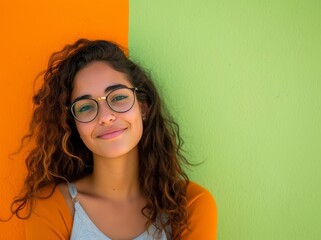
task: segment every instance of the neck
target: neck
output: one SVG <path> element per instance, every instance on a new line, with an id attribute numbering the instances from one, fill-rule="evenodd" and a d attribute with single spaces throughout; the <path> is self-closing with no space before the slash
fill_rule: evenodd
<path id="1" fill-rule="evenodd" d="M 93 192 L 97 193 L 102 197 L 119 201 L 124 200 L 128 200 L 136 198 L 141 195 L 139 184 L 138 155 L 138 151 L 135 147 L 130 153 L 116 158 L 109 158 L 109 159 L 94 155 L 94 167 L 92 175 L 91 174 L 88 180 L 92 183 L 91 184 Z"/>

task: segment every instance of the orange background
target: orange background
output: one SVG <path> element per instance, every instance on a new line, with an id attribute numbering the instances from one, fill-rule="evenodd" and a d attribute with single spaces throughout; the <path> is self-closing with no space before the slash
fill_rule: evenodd
<path id="1" fill-rule="evenodd" d="M 128 0 L 114 0 L 72 1 L 59 0 L 53 1 L 42 1 L 38 0 L 26 1 L 7 0 L 0 3 L 0 25 L 1 29 L 0 46 L 0 78 L 2 90 L 0 96 L 1 109 L 0 126 L 1 135 L 0 140 L 0 218 L 5 218 L 9 216 L 9 209 L 10 203 L 19 190 L 25 175 L 25 167 L 22 153 L 9 160 L 8 155 L 19 148 L 20 139 L 27 131 L 32 109 L 33 82 L 39 72 L 45 69 L 49 58 L 52 53 L 61 49 L 65 44 L 73 42 L 79 38 L 104 39 L 115 41 L 125 47 L 128 47 Z M 6 223 L 0 222 L 0 239 L 24 239 L 23 230 L 23 222 L 14 219 Z"/>

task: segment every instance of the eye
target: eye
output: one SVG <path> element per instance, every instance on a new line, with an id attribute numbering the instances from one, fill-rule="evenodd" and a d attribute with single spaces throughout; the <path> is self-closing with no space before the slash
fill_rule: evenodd
<path id="1" fill-rule="evenodd" d="M 73 107 L 73 111 L 76 115 L 80 115 L 90 113 L 97 110 L 96 102 L 92 101 L 94 100 L 87 99 L 83 99 L 76 102 Z"/>
<path id="2" fill-rule="evenodd" d="M 84 105 L 79 107 L 78 109 L 77 107 L 77 113 L 80 113 L 87 112 L 94 108 L 94 106 L 87 104 L 89 105 Z"/>
<path id="3" fill-rule="evenodd" d="M 112 102 L 118 102 L 126 99 L 129 97 L 126 95 L 115 95 L 114 97 L 113 95 Z"/>

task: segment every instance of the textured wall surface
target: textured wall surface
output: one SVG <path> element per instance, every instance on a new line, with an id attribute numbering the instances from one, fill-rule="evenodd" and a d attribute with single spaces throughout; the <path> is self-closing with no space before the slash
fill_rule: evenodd
<path id="1" fill-rule="evenodd" d="M 129 39 L 130 56 L 151 71 L 170 109 L 180 125 L 188 158 L 193 162 L 203 164 L 188 171 L 190 178 L 207 187 L 215 196 L 219 209 L 219 240 L 307 239 L 312 240 L 321 239 L 321 193 L 320 189 L 321 175 L 321 96 L 321 1 L 277 0 L 268 1 L 242 0 L 222 1 L 212 0 L 164 1 L 130 0 Z M 80 37 L 113 39 L 127 46 L 128 14 L 127 1 L 95 0 L 90 3 L 82 1 L 56 1 L 52 4 L 42 1 L 28 1 L 0 1 L 1 50 L 0 79 L 2 86 L 1 100 L 0 177 L 0 212 L 6 215 L 9 202 L 17 192 L 25 173 L 20 155 L 14 160 L 8 160 L 8 154 L 16 149 L 20 138 L 26 131 L 31 110 L 32 83 L 36 75 L 45 68 L 50 54 L 59 49 L 66 43 Z M 18 221 L 0 224 L 0 239 L 23 239 L 23 228 Z"/>
<path id="2" fill-rule="evenodd" d="M 149 69 L 156 80 L 170 109 L 180 125 L 189 159 L 193 162 L 205 162 L 188 173 L 190 177 L 210 189 L 216 199 L 219 210 L 219 240 L 307 239 L 312 240 L 321 239 L 321 193 L 320 189 L 321 177 L 321 67 L 321 2 L 316 0 L 299 1 L 287 0 L 258 1 L 244 0 L 226 1 L 208 0 L 170 1 L 131 0 L 130 5 L 130 17 L 129 40 L 130 56 Z"/>
<path id="3" fill-rule="evenodd" d="M 86 1 L 65 1 L 61 0 L 53 1 L 30 0 L 32 1 L 15 0 L 11 1 L 0 1 L 0 21 L 1 30 L 0 47 L 0 70 L 1 92 L 0 97 L 1 107 L 0 130 L 1 134 L 0 141 L 0 219 L 10 216 L 9 207 L 13 197 L 17 195 L 25 174 L 23 155 L 16 155 L 13 159 L 9 159 L 8 155 L 18 149 L 21 137 L 26 133 L 32 109 L 31 98 L 33 94 L 33 82 L 39 72 L 45 69 L 50 55 L 55 51 L 60 50 L 65 44 L 73 42 L 77 39 L 83 37 L 93 39 L 100 38 L 111 39 L 127 47 L 128 31 L 128 0 L 117 1 L 107 0 L 94 0 L 90 4 Z M 0 240 L 24 240 L 23 223 L 14 219 L 6 223 L 0 222 Z"/>

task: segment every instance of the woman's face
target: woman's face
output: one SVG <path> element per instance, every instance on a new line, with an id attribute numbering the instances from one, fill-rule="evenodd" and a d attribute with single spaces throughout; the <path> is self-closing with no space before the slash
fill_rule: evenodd
<path id="1" fill-rule="evenodd" d="M 99 108 L 97 117 L 90 122 L 86 123 L 79 122 L 75 120 L 77 129 L 82 140 L 89 150 L 93 152 L 93 157 L 116 158 L 125 155 L 137 148 L 143 132 L 142 115 L 141 105 L 136 98 L 134 105 L 129 111 L 122 113 L 117 113 L 110 109 L 105 100 L 98 101 Z M 96 61 L 91 63 L 77 73 L 74 79 L 74 86 L 71 97 L 71 102 L 80 97 L 85 96 L 94 99 L 105 96 L 110 92 L 112 87 L 118 85 L 122 85 L 129 88 L 133 87 L 124 74 L 113 69 L 105 62 Z"/>

